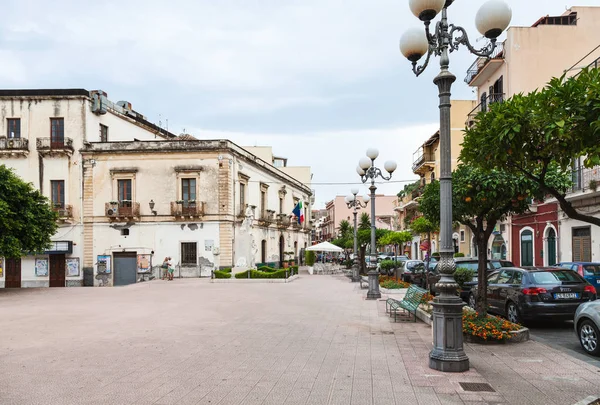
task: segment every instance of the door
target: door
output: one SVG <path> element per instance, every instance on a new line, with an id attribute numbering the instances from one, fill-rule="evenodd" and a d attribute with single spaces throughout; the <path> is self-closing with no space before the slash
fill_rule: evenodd
<path id="1" fill-rule="evenodd" d="M 5 288 L 21 288 L 21 259 L 19 258 L 14 259 L 6 258 L 5 263 L 6 268 L 5 271 Z"/>
<path id="2" fill-rule="evenodd" d="M 122 286 L 136 283 L 137 267 L 137 252 L 124 252 L 122 253 L 114 253 L 114 275 L 113 286 Z"/>
<path id="3" fill-rule="evenodd" d="M 284 237 L 283 235 L 280 236 L 279 245 L 280 264 L 280 268 L 282 268 L 284 267 L 283 263 L 284 259 L 284 246 L 285 242 Z"/>
<path id="4" fill-rule="evenodd" d="M 553 266 L 557 263 L 556 256 L 557 256 L 556 251 L 556 234 L 554 230 L 555 229 L 550 228 L 548 231 L 547 242 L 548 262 L 548 266 Z"/>
<path id="5" fill-rule="evenodd" d="M 64 254 L 60 254 L 56 255 L 49 255 L 49 287 L 65 287 L 66 272 L 65 265 L 66 259 Z"/>
<path id="6" fill-rule="evenodd" d="M 591 261 L 591 232 L 589 227 L 584 228 L 572 228 L 572 246 L 573 256 L 572 260 L 575 262 L 587 262 Z"/>
<path id="7" fill-rule="evenodd" d="M 533 266 L 533 234 L 530 230 L 526 230 L 521 233 L 521 266 Z"/>
<path id="8" fill-rule="evenodd" d="M 267 242 L 266 240 L 262 240 L 261 245 L 261 263 L 263 263 L 263 265 L 266 265 L 266 261 L 267 253 L 266 255 L 267 247 Z"/>
<path id="9" fill-rule="evenodd" d="M 51 118 L 51 149 L 59 149 L 64 148 L 64 118 Z"/>

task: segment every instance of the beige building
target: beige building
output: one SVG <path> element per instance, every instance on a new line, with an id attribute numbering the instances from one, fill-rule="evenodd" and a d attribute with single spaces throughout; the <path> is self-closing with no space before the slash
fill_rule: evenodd
<path id="1" fill-rule="evenodd" d="M 0 90 L 1 131 L 0 142 L 0 163 L 12 168 L 23 179 L 30 182 L 48 197 L 60 217 L 60 226 L 48 251 L 15 259 L 0 259 L 0 288 L 93 285 L 120 285 L 133 283 L 156 273 L 164 257 L 170 256 L 177 276 L 209 276 L 212 269 L 220 267 L 251 267 L 261 263 L 280 263 L 285 260 L 297 260 L 304 248 L 310 244 L 309 224 L 311 210 L 310 167 L 287 167 L 287 159 L 273 157 L 270 148 L 255 148 L 260 157 L 226 140 L 200 141 L 189 135 L 177 136 L 149 122 L 126 101 L 111 103 L 104 92 L 79 89 L 53 90 Z M 302 203 L 303 224 L 299 225 L 292 213 L 297 203 Z"/>

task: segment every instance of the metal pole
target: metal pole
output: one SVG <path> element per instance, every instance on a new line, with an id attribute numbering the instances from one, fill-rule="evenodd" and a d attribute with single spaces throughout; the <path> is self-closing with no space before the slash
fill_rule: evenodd
<path id="1" fill-rule="evenodd" d="M 360 281 L 359 269 L 358 258 L 357 256 L 358 252 L 357 229 L 357 210 L 356 199 L 354 202 L 354 208 L 353 212 L 354 218 L 354 224 L 353 247 L 354 258 L 353 269 L 353 273 L 352 282 L 356 282 Z"/>
<path id="2" fill-rule="evenodd" d="M 436 287 L 440 293 L 433 301 L 433 348 L 430 354 L 430 368 L 441 371 L 460 372 L 469 370 L 469 361 L 463 349 L 462 316 L 463 301 L 455 294 L 459 286 L 452 277 L 456 267 L 453 257 L 454 251 L 452 237 L 452 209 L 451 130 L 450 110 L 451 106 L 451 87 L 456 78 L 449 70 L 449 59 L 448 48 L 450 44 L 450 37 L 448 33 L 447 8 L 443 8 L 440 27 L 442 31 L 440 48 L 441 52 L 440 64 L 441 70 L 434 80 L 439 89 L 440 129 L 440 164 L 441 168 L 440 179 L 440 261 L 439 266 L 441 277 Z"/>
<path id="3" fill-rule="evenodd" d="M 371 193 L 371 255 L 370 264 L 376 262 L 376 236 L 375 213 L 375 193 L 376 189 L 375 182 L 375 176 L 372 176 L 370 189 Z M 368 273 L 369 285 L 369 289 L 367 293 L 367 299 L 378 299 L 382 297 L 379 288 L 379 275 L 376 267 L 371 269 Z M 374 161 L 373 165 L 372 170 L 374 167 Z"/>

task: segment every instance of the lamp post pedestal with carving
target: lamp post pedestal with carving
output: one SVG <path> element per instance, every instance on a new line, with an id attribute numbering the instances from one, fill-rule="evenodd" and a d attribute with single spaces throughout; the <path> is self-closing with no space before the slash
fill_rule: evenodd
<path id="1" fill-rule="evenodd" d="M 374 148 L 368 148 L 366 155 L 359 160 L 359 164 L 356 170 L 360 177 L 362 182 L 365 183 L 370 180 L 372 185 L 368 188 L 371 192 L 371 232 L 370 255 L 370 265 L 372 268 L 368 273 L 368 288 L 367 299 L 377 299 L 382 297 L 379 288 L 379 274 L 376 267 L 374 269 L 372 266 L 377 263 L 376 231 L 375 218 L 376 214 L 375 207 L 375 192 L 377 188 L 374 181 L 379 177 L 385 180 L 390 180 L 393 172 L 397 169 L 397 164 L 393 161 L 389 161 L 385 162 L 384 167 L 389 174 L 387 178 L 379 168 L 375 167 L 374 161 L 379 156 L 379 151 Z"/>
<path id="2" fill-rule="evenodd" d="M 351 190 L 352 194 L 346 197 L 345 201 L 348 207 L 349 208 L 353 208 L 354 226 L 353 231 L 353 250 L 354 258 L 352 278 L 352 282 L 359 282 L 360 280 L 358 257 L 357 224 L 357 212 L 359 209 L 366 208 L 370 198 L 368 195 L 364 195 L 362 204 L 357 198 L 358 190 L 355 188 Z"/>
<path id="3" fill-rule="evenodd" d="M 433 79 L 439 90 L 440 128 L 440 255 L 439 267 L 442 279 L 435 285 L 440 293 L 433 301 L 433 326 L 434 346 L 430 354 L 430 368 L 441 371 L 460 372 L 469 370 L 469 361 L 463 349 L 462 320 L 462 308 L 464 304 L 456 294 L 458 286 L 452 277 L 456 267 L 453 257 L 454 251 L 452 236 L 451 131 L 450 121 L 451 95 L 451 87 L 456 78 L 449 70 L 449 53 L 457 50 L 461 44 L 466 46 L 471 53 L 483 57 L 491 56 L 496 46 L 497 38 L 508 26 L 512 15 L 510 8 L 500 0 L 490 0 L 482 5 L 476 16 L 476 25 L 479 32 L 491 41 L 484 48 L 477 50 L 471 44 L 464 28 L 448 23 L 447 12 L 454 0 L 409 0 L 409 6 L 414 15 L 424 22 L 425 30 L 413 29 L 404 33 L 400 42 L 400 49 L 404 56 L 412 62 L 414 74 L 418 76 L 425 70 L 432 55 L 440 56 L 440 73 Z M 430 29 L 431 22 L 440 12 L 442 18 L 436 23 L 433 33 Z M 417 61 L 426 54 L 426 59 L 422 66 L 417 66 Z"/>

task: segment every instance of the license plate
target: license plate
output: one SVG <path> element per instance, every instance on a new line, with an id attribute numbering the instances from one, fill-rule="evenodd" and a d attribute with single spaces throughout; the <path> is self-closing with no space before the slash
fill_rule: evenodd
<path id="1" fill-rule="evenodd" d="M 600 284 L 600 279 L 598 279 L 596 280 L 597 284 Z"/>
<path id="2" fill-rule="evenodd" d="M 579 294 L 577 293 L 555 293 L 554 296 L 555 299 L 575 299 L 579 298 Z"/>

